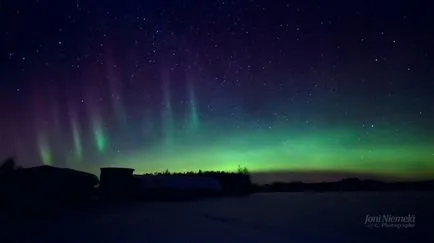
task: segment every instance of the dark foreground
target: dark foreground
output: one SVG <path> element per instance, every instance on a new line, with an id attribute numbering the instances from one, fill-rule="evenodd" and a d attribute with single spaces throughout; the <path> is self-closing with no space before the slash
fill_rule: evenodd
<path id="1" fill-rule="evenodd" d="M 393 192 L 359 192 L 337 193 L 330 192 L 326 193 L 279 193 L 257 194 L 242 198 L 221 198 L 187 202 L 168 202 L 136 203 L 125 205 L 101 207 L 97 209 L 75 210 L 65 214 L 58 214 L 46 219 L 20 220 L 14 222 L 0 219 L 1 229 L 0 242 L 42 242 L 46 243 L 63 242 L 99 242 L 103 243 L 118 242 L 293 242 L 311 243 L 365 242 L 434 242 L 434 236 L 431 231 L 434 227 L 434 193 L 422 192 L 407 192 L 403 193 Z M 371 228 L 365 225 L 366 215 L 377 215 L 388 214 L 400 216 L 411 214 L 415 214 L 415 224 L 413 228 Z"/>

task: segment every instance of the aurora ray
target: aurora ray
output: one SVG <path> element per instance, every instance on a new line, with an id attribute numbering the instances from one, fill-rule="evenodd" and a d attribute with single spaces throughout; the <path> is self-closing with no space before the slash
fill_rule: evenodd
<path id="1" fill-rule="evenodd" d="M 111 50 L 108 50 L 107 53 L 107 66 L 106 64 L 108 84 L 110 94 L 110 98 L 112 105 L 116 118 L 121 125 L 124 129 L 127 124 L 126 114 L 123 103 L 123 98 L 120 83 L 119 67 L 115 63 L 113 55 Z"/>
<path id="2" fill-rule="evenodd" d="M 163 140 L 165 145 L 172 145 L 173 143 L 174 129 L 174 122 L 172 106 L 171 100 L 170 83 L 170 78 L 168 73 L 167 72 L 163 72 L 162 82 L 163 82 L 162 90 L 163 94 L 163 100 L 162 119 L 163 127 L 162 125 Z"/>
<path id="3" fill-rule="evenodd" d="M 188 86 L 189 106 L 189 125 L 190 129 L 195 129 L 199 128 L 199 115 L 197 103 L 195 94 L 194 87 L 190 78 L 188 78 Z"/>
<path id="4" fill-rule="evenodd" d="M 38 144 L 38 150 L 40 158 L 44 165 L 53 165 L 53 161 L 51 149 L 46 137 L 43 133 L 40 133 L 38 136 L 38 141 L 37 146 Z"/>
<path id="5" fill-rule="evenodd" d="M 99 153 L 100 152 L 101 153 L 105 151 L 106 150 L 108 141 L 104 131 L 100 117 L 97 115 L 93 115 L 92 118 L 92 126 L 93 134 L 95 145 Z"/>
<path id="6" fill-rule="evenodd" d="M 75 154 L 79 161 L 82 161 L 83 157 L 83 149 L 81 139 L 80 131 L 79 126 L 75 118 L 72 118 L 71 123 L 72 128 L 72 132 L 74 147 Z"/>

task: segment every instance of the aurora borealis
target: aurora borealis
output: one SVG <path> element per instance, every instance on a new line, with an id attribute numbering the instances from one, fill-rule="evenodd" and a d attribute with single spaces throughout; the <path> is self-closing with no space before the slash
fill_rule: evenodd
<path id="1" fill-rule="evenodd" d="M 434 176 L 434 29 L 430 26 L 434 21 L 432 3 L 411 4 L 404 1 L 392 5 L 375 1 L 218 1 L 108 1 L 100 2 L 71 0 L 67 1 L 42 0 L 34 1 L 6 1 L 0 5 L 2 43 L 0 75 L 0 158 L 15 156 L 19 164 L 26 167 L 44 164 L 96 172 L 103 166 L 135 167 L 136 172 L 206 170 L 234 170 L 243 165 L 253 172 L 276 172 L 355 173 L 406 178 L 424 178 Z"/>

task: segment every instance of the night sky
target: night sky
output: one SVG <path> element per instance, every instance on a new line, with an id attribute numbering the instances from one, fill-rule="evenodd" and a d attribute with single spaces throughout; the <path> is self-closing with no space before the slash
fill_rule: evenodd
<path id="1" fill-rule="evenodd" d="M 198 1 L 126 0 L 122 1 L 48 0 L 5 0 L 0 3 L 0 159 L 15 156 L 18 163 L 25 167 L 45 164 L 94 172 L 103 166 L 118 166 L 135 168 L 137 172 L 205 170 L 236 170 L 240 165 L 254 172 L 314 173 L 319 181 L 322 174 L 368 174 L 382 177 L 425 178 L 434 175 L 434 4 L 430 1 L 272 1 L 248 0 Z"/>

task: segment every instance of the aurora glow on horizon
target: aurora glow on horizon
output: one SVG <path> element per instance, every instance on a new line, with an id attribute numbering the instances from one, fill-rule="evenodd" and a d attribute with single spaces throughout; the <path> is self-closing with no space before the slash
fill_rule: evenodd
<path id="1" fill-rule="evenodd" d="M 221 170 L 230 171 L 242 166 L 253 172 L 342 172 L 415 179 L 434 177 L 434 72 L 432 68 L 434 53 L 431 45 L 434 35 L 432 28 L 424 32 L 413 30 L 419 20 L 420 10 L 413 12 L 403 4 L 393 9 L 379 3 L 368 13 L 362 12 L 367 6 L 353 2 L 340 5 L 349 14 L 335 14 L 332 9 L 321 8 L 321 2 L 310 5 L 303 2 L 290 4 L 252 3 L 241 5 L 231 1 L 225 4 L 198 2 L 194 10 L 182 3 L 137 2 L 131 6 L 108 1 L 107 9 L 85 2 L 78 6 L 52 2 L 48 10 L 35 3 L 34 12 L 12 3 L 2 10 L 1 19 L 9 27 L 4 30 L 6 43 L 1 55 L 0 111 L 4 116 L 0 121 L 0 159 L 15 155 L 22 166 L 32 166 L 44 164 L 96 172 L 103 166 L 135 167 L 137 173 L 160 171 Z M 380 19 L 387 8 L 391 21 L 378 26 L 368 25 L 352 17 L 357 10 L 365 18 Z M 16 39 L 25 34 L 34 35 L 33 39 Z M 21 28 L 13 28 L 19 21 Z M 50 30 L 44 32 L 41 26 Z"/>

